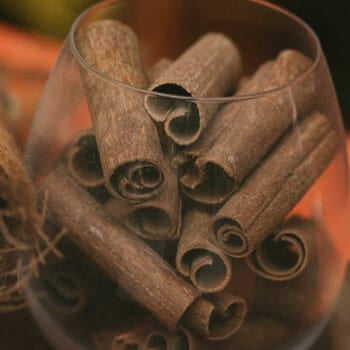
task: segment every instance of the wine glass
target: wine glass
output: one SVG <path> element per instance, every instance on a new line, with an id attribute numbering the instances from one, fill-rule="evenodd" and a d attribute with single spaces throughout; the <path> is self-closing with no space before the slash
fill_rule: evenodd
<path id="1" fill-rule="evenodd" d="M 308 349 L 323 331 L 336 304 L 350 250 L 342 243 L 346 235 L 339 229 L 348 199 L 348 179 L 343 125 L 331 77 L 319 42 L 314 32 L 300 19 L 281 8 L 261 0 L 225 0 L 217 6 L 210 1 L 148 0 L 114 0 L 100 3 L 85 11 L 75 22 L 51 74 L 37 112 L 25 153 L 39 192 L 42 207 L 48 209 L 44 231 L 53 242 L 60 233 L 65 237 L 56 243 L 64 258 L 52 255 L 26 290 L 34 317 L 55 348 L 70 349 Z"/>

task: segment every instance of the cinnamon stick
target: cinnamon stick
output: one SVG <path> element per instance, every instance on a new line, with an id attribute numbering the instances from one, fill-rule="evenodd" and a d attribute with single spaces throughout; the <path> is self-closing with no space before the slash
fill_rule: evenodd
<path id="1" fill-rule="evenodd" d="M 159 328 L 149 333 L 145 339 L 144 344 L 142 350 L 172 350 L 174 349 L 199 350 L 211 349 L 210 343 L 197 336 L 188 329 L 182 328 L 175 332 L 170 332 L 163 329 Z"/>
<path id="2" fill-rule="evenodd" d="M 131 318 L 127 316 L 123 319 L 118 319 L 116 323 L 115 329 L 104 330 L 94 334 L 94 343 L 98 350 L 128 350 L 132 349 L 137 350 L 175 350 L 173 349 L 199 350 L 210 349 L 210 343 L 204 339 L 196 335 L 188 329 L 181 327 L 174 331 L 170 331 L 165 328 L 155 320 L 147 315 L 143 316 L 138 315 Z"/>
<path id="3" fill-rule="evenodd" d="M 247 259 L 247 263 L 252 271 L 263 278 L 275 281 L 287 281 L 295 278 L 303 272 L 309 263 L 311 253 L 309 248 L 314 245 L 313 242 L 316 238 L 313 231 L 308 230 L 304 230 L 305 224 L 300 218 L 294 217 L 283 224 L 267 237 Z"/>
<path id="4" fill-rule="evenodd" d="M 257 276 L 256 283 L 253 312 L 258 312 L 276 318 L 289 325 L 294 332 L 303 331 L 308 327 L 312 326 L 317 322 L 323 319 L 333 309 L 335 301 L 339 291 L 343 272 L 340 268 L 340 258 L 338 253 L 332 242 L 329 234 L 321 224 L 312 219 L 296 218 L 292 218 L 290 222 L 290 227 L 296 223 L 295 229 L 302 230 L 310 237 L 315 238 L 309 241 L 309 258 L 307 266 L 296 278 L 286 281 L 275 281 Z"/>
<path id="5" fill-rule="evenodd" d="M 208 33 L 200 38 L 187 50 L 151 85 L 150 89 L 156 92 L 182 96 L 199 97 L 220 97 L 229 94 L 238 83 L 239 78 L 242 68 L 241 58 L 238 49 L 230 39 L 222 34 L 216 33 Z M 199 138 L 218 108 L 218 104 L 190 103 L 170 98 L 152 95 L 148 95 L 145 100 L 145 106 L 151 117 L 157 122 L 165 123 L 164 127 L 167 134 L 174 142 L 180 145 L 188 145 L 193 143 Z"/>
<path id="6" fill-rule="evenodd" d="M 339 147 L 339 141 L 336 133 L 327 118 L 319 113 L 314 113 L 301 122 L 299 126 L 288 133 L 265 160 L 246 181 L 238 192 L 232 196 L 222 208 L 218 211 L 213 220 L 213 230 L 219 246 L 230 256 L 239 257 L 247 257 L 283 219 L 297 203 L 316 180 L 334 157 Z"/>
<path id="7" fill-rule="evenodd" d="M 184 151 L 190 158 L 183 168 L 183 175 L 181 179 L 186 195 L 195 200 L 207 204 L 219 204 L 224 202 L 240 185 L 297 117 L 301 116 L 311 111 L 317 89 L 317 78 L 312 74 L 310 77 L 289 88 L 265 95 L 253 97 L 247 100 L 235 101 L 225 106 L 218 114 L 211 125 L 206 136 L 190 149 Z M 252 94 L 281 87 L 289 83 L 307 71 L 311 66 L 311 60 L 296 51 L 290 50 L 284 50 L 274 62 L 270 71 L 271 64 L 264 65 L 243 88 L 243 92 L 238 92 L 238 95 Z"/>
<path id="8" fill-rule="evenodd" d="M 178 348 L 179 349 L 189 349 L 188 341 L 185 335 L 181 332 L 177 332 L 173 334 L 168 334 L 168 332 L 159 329 L 152 332 L 148 334 L 144 342 L 144 350 L 169 350 Z"/>
<path id="9" fill-rule="evenodd" d="M 208 340 L 219 341 L 227 339 L 235 333 L 241 327 L 244 322 L 245 316 L 247 312 L 247 306 L 245 300 L 238 296 L 237 296 L 224 291 L 219 293 L 206 296 L 207 300 L 200 298 L 195 301 L 189 308 L 184 315 L 183 320 L 187 326 L 196 332 L 205 336 Z"/>
<path id="10" fill-rule="evenodd" d="M 143 99 L 140 93 L 125 84 L 140 88 L 147 88 L 147 80 L 141 62 L 137 38 L 130 28 L 120 22 L 112 20 L 99 20 L 78 30 L 76 41 L 79 51 L 86 61 L 94 69 L 100 72 L 104 77 L 97 75 L 82 68 L 81 73 L 95 133 L 107 188 L 113 196 L 139 201 L 154 197 L 162 188 L 164 177 L 163 172 L 165 166 L 156 127 L 147 114 L 143 107 Z"/>
<path id="11" fill-rule="evenodd" d="M 179 235 L 181 224 L 181 200 L 179 196 L 178 184 L 176 175 L 170 171 L 166 171 L 163 190 L 156 198 L 140 203 L 132 203 L 124 200 L 112 199 L 106 202 L 104 206 L 106 212 L 116 219 L 118 223 L 124 226 L 144 239 L 153 240 L 160 240 L 177 239 Z"/>
<path id="12" fill-rule="evenodd" d="M 117 199 L 106 199 L 105 208 L 109 214 L 117 219 L 121 225 L 125 226 L 133 232 L 146 239 L 176 239 L 179 234 L 180 225 L 179 221 L 181 208 L 181 202 L 179 198 L 178 184 L 176 175 L 167 169 L 165 175 L 163 189 L 155 198 L 140 203 Z M 91 130 L 85 130 L 77 136 L 70 146 L 67 147 L 67 151 L 65 156 L 67 160 L 67 170 L 77 183 L 84 187 L 94 189 L 93 194 L 95 194 L 100 187 L 104 187 L 104 180 L 95 137 Z M 97 194 L 97 198 L 102 197 Z"/>
<path id="13" fill-rule="evenodd" d="M 212 234 L 210 230 L 210 221 L 211 217 L 205 212 L 194 209 L 185 214 L 182 232 L 178 245 L 176 261 L 176 265 L 179 272 L 183 275 L 190 278 L 194 286 L 205 293 L 214 293 L 223 290 L 228 284 L 232 276 L 231 266 L 231 262 L 219 248 L 215 245 Z"/>
<path id="14" fill-rule="evenodd" d="M 163 73 L 165 71 L 169 68 L 173 61 L 167 58 L 163 58 L 161 59 L 148 69 L 147 73 L 148 81 L 152 83 L 156 81 Z"/>
<path id="15" fill-rule="evenodd" d="M 65 169 L 61 167 L 50 174 L 46 179 L 43 185 L 42 191 L 47 194 L 47 202 L 51 212 L 52 221 L 68 229 L 71 239 L 103 269 L 127 292 L 138 302 L 169 328 L 175 328 L 183 314 L 192 303 L 199 297 L 200 293 L 176 275 L 172 269 L 167 263 L 142 241 L 120 226 L 110 222 L 102 207 L 93 198 L 70 179 Z"/>
<path id="16" fill-rule="evenodd" d="M 104 185 L 104 179 L 95 136 L 94 135 L 93 130 L 85 130 L 80 132 L 68 147 L 65 157 L 67 160 L 67 168 L 70 174 L 79 185 L 88 188 L 95 188 Z"/>

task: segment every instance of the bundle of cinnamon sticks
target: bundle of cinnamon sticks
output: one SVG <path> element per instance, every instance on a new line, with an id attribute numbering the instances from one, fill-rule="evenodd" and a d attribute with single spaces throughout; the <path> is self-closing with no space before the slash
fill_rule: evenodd
<path id="1" fill-rule="evenodd" d="M 312 293 L 323 294 L 322 254 L 335 254 L 331 244 L 319 244 L 327 240 L 327 233 L 317 221 L 310 218 L 286 217 L 325 170 L 337 153 L 340 145 L 336 129 L 330 118 L 316 107 L 319 81 L 312 73 L 306 79 L 290 84 L 311 68 L 312 60 L 295 50 L 284 50 L 275 58 L 263 63 L 244 84 L 240 84 L 243 69 L 240 51 L 231 39 L 220 33 L 206 33 L 175 60 L 162 60 L 147 71 L 144 67 L 137 37 L 129 27 L 115 20 L 99 20 L 79 29 L 75 39 L 80 54 L 93 70 L 81 66 L 81 74 L 93 127 L 81 132 L 65 149 L 57 165 L 42 183 L 42 193 L 47 202 L 50 222 L 67 230 L 68 236 L 114 280 L 137 303 L 156 321 L 134 320 L 125 332 L 121 328 L 107 337 L 108 349 L 215 349 L 223 348 L 256 349 L 250 335 L 256 328 L 265 333 L 266 342 L 258 349 L 270 349 L 300 327 L 309 327 L 329 311 L 331 300 L 313 297 Z M 164 258 L 159 243 L 172 244 L 170 258 Z M 222 104 L 214 98 L 236 96 Z M 290 309 L 294 305 L 300 310 L 294 314 Z M 139 89 L 149 89 L 146 95 Z M 276 299 L 278 307 L 271 306 Z"/>

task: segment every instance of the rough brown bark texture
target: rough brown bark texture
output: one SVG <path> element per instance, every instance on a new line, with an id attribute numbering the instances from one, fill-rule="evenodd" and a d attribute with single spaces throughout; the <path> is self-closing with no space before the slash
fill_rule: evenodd
<path id="1" fill-rule="evenodd" d="M 163 170 L 165 166 L 156 127 L 143 107 L 143 98 L 141 94 L 125 84 L 140 88 L 147 88 L 147 79 L 142 67 L 137 38 L 130 28 L 120 22 L 109 20 L 102 20 L 93 23 L 79 30 L 76 37 L 77 46 L 81 54 L 87 62 L 92 67 L 108 78 L 100 77 L 82 66 L 81 73 L 93 124 L 107 188 L 114 196 L 139 201 L 154 197 L 161 189 L 164 179 Z"/>
<path id="2" fill-rule="evenodd" d="M 246 177 L 257 165 L 293 122 L 311 109 L 313 105 L 318 80 L 312 75 L 309 79 L 293 86 L 291 88 L 245 100 L 237 100 L 223 107 L 208 129 L 208 135 L 202 138 L 198 144 L 185 152 L 192 157 L 185 168 L 185 172 L 181 180 L 186 194 L 195 200 L 207 204 L 221 204 L 236 190 Z M 272 65 L 270 73 L 265 73 L 264 69 L 257 72 L 250 82 L 245 85 L 242 90 L 251 93 L 265 91 L 284 86 L 297 78 L 311 66 L 311 60 L 296 51 L 286 50 L 281 53 Z"/>
<path id="3" fill-rule="evenodd" d="M 323 171 L 334 157 L 339 148 L 339 140 L 336 133 L 327 118 L 321 114 L 314 113 L 301 122 L 295 129 L 291 130 L 273 150 L 265 160 L 244 183 L 238 192 L 233 195 L 218 212 L 213 219 L 213 230 L 218 243 L 227 254 L 236 257 L 247 257 L 260 243 L 284 218 L 293 208 Z"/>
<path id="4" fill-rule="evenodd" d="M 203 36 L 190 47 L 151 84 L 150 89 L 157 92 L 175 95 L 195 97 L 221 97 L 230 94 L 238 84 L 242 66 L 239 50 L 229 38 L 219 33 L 209 33 Z M 153 119 L 158 122 L 164 122 L 167 135 L 176 143 L 182 145 L 188 145 L 194 143 L 200 136 L 214 116 L 219 104 L 197 102 L 189 103 L 179 100 L 158 96 L 148 95 L 145 100 L 145 107 Z"/>

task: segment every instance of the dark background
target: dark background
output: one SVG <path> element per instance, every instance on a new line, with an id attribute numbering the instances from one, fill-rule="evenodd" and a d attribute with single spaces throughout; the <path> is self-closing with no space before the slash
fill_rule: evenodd
<path id="1" fill-rule="evenodd" d="M 288 9 L 297 14 L 304 19 L 314 28 L 320 39 L 333 76 L 343 115 L 346 126 L 350 129 L 350 39 L 347 37 L 350 32 L 350 0 L 274 0 L 272 1 Z M 0 20 L 4 20 L 21 26 L 25 28 L 32 29 L 57 37 L 63 38 L 67 33 L 73 21 L 84 8 L 98 1 L 94 0 L 0 0 Z M 220 0 L 213 2 L 213 7 L 220 6 Z"/>

